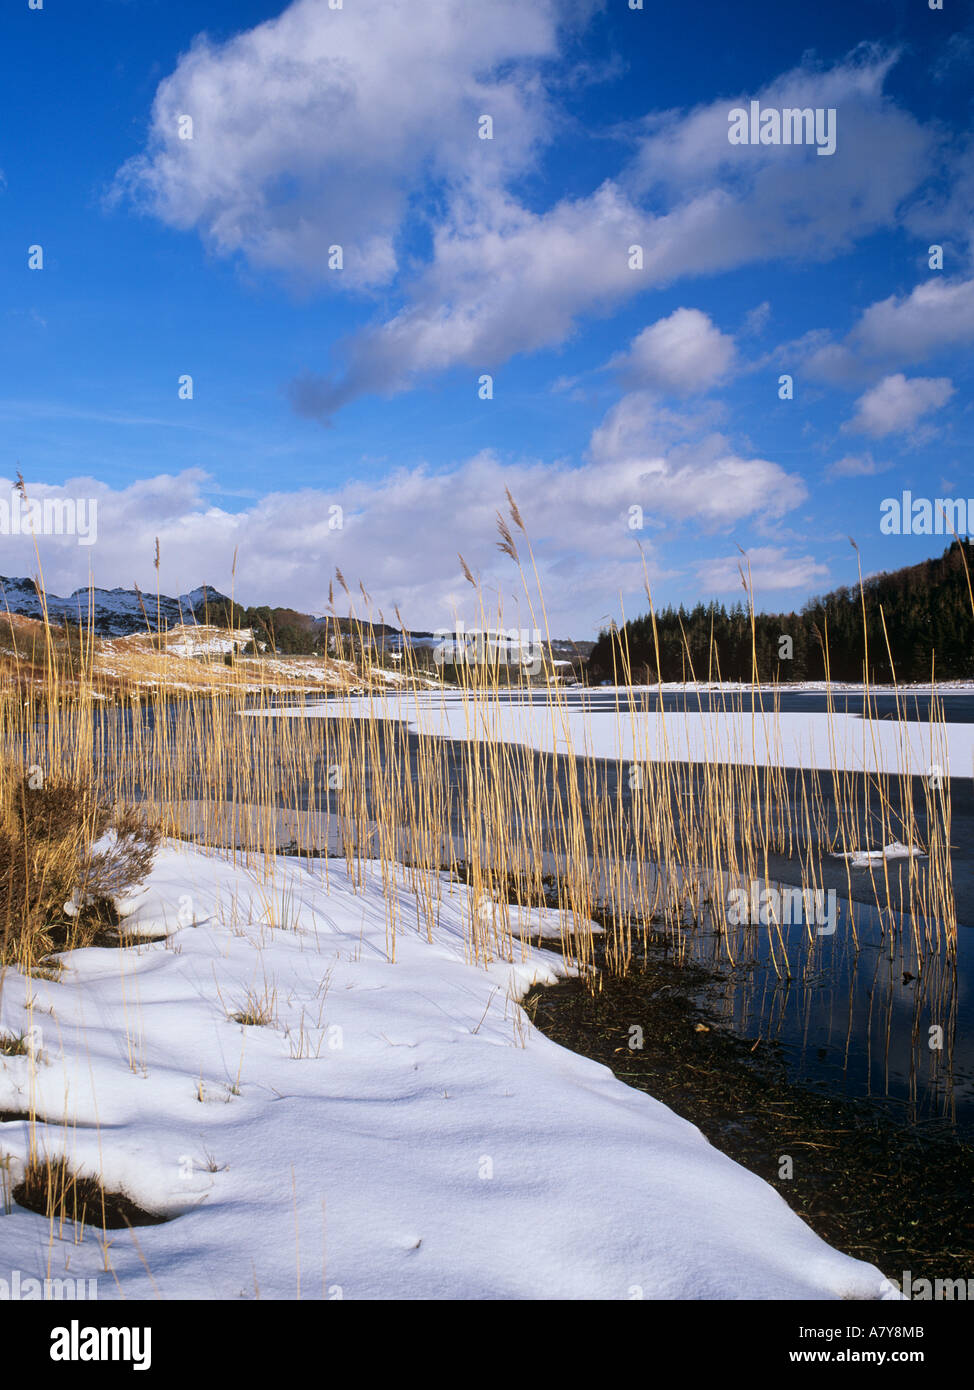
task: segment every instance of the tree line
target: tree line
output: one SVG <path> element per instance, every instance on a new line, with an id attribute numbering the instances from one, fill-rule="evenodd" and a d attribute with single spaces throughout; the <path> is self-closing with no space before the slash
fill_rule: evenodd
<path id="1" fill-rule="evenodd" d="M 666 608 L 656 613 L 656 640 L 651 613 L 601 633 L 588 660 L 588 680 L 625 683 L 628 672 L 633 682 L 716 680 L 751 681 L 756 669 L 758 680 L 788 682 L 826 679 L 854 682 L 863 680 L 868 659 L 868 679 L 874 682 L 944 680 L 974 678 L 974 623 L 969 576 L 974 567 L 974 544 L 968 539 L 953 542 L 940 557 L 865 579 L 861 586 L 842 587 L 808 601 L 800 612 L 754 614 L 740 601 L 728 608 L 715 602 Z"/>

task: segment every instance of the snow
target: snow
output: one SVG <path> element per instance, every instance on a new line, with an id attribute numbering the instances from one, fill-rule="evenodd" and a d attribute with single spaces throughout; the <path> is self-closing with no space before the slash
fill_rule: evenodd
<path id="1" fill-rule="evenodd" d="M 200 587 L 177 598 L 151 592 L 142 593 L 117 587 L 109 590 L 94 586 L 75 590 L 66 598 L 50 592 L 44 594 L 49 621 L 60 624 L 65 619 L 87 625 L 90 609 L 94 622 L 95 631 L 103 635 L 118 636 L 156 628 L 158 619 L 164 629 L 196 622 L 195 608 L 218 604 L 226 598 L 217 589 Z M 35 618 L 43 617 L 44 609 L 32 579 L 0 576 L 0 602 L 5 610 Z"/>
<path id="2" fill-rule="evenodd" d="M 915 846 L 908 846 L 899 841 L 895 840 L 882 848 L 871 850 L 859 850 L 850 854 L 838 856 L 849 860 L 853 868 L 863 868 L 875 863 L 881 863 L 885 860 L 893 860 L 902 858 L 919 857 L 925 857 L 924 852 Z"/>
<path id="3" fill-rule="evenodd" d="M 861 682 L 850 682 L 815 680 L 803 680 L 774 685 L 735 681 L 703 681 L 667 682 L 631 687 L 635 690 L 667 693 L 686 692 L 728 692 L 750 693 L 753 689 L 769 695 L 788 692 L 835 693 L 862 693 L 865 688 Z M 932 684 L 928 682 L 902 683 L 898 685 L 872 683 L 869 687 L 870 694 L 974 693 L 974 681 L 955 679 Z M 599 690 L 617 689 L 606 684 Z"/>
<path id="4" fill-rule="evenodd" d="M 184 625 L 176 630 L 176 641 L 167 641 L 164 649 L 166 654 L 191 657 L 210 654 L 223 655 L 234 651 L 241 652 L 253 639 L 253 630 L 248 628 L 228 630 L 199 624 L 195 632 Z"/>
<path id="5" fill-rule="evenodd" d="M 844 713 L 790 713 L 723 711 L 618 712 L 614 709 L 588 708 L 572 700 L 551 703 L 542 698 L 482 701 L 445 691 L 413 693 L 385 702 L 347 700 L 272 712 L 278 717 L 380 717 L 403 720 L 419 732 L 459 739 L 488 737 L 552 752 L 567 751 L 626 762 L 662 761 L 734 763 L 947 775 L 956 777 L 974 775 L 974 724 L 871 720 Z M 613 695 L 613 689 L 599 689 L 598 702 Z"/>
<path id="6" fill-rule="evenodd" d="M 344 1297 L 349 1298 L 879 1298 L 884 1283 L 878 1269 L 833 1251 L 800 1220 L 770 1186 L 715 1150 L 692 1125 L 597 1064 L 558 1047 L 534 1029 L 516 1001 L 535 979 L 555 981 L 566 973 L 559 955 L 527 948 L 512 962 L 472 963 L 464 929 L 473 909 L 468 888 L 446 879 L 431 940 L 403 869 L 384 895 L 381 865 L 370 863 L 357 890 L 339 861 L 276 858 L 260 871 L 225 853 L 165 842 L 143 890 L 124 903 L 129 931 L 170 933 L 166 941 L 123 950 L 89 949 L 66 954 L 60 980 L 5 974 L 0 995 L 0 1028 L 18 1034 L 37 1027 L 32 1056 L 0 1056 L 0 1110 L 38 1109 L 37 1146 L 174 1219 L 130 1232 L 50 1231 L 47 1220 L 16 1206 L 0 1219 L 5 1263 L 25 1277 L 98 1278 L 98 1298 Z M 26 1120 L 0 1125 L 0 1151 L 11 1157 L 14 1182 L 31 1143 Z M 230 1018 L 252 994 L 271 1004 L 272 1025 L 244 1027 Z M 558 915 L 522 912 L 524 930 L 559 931 Z"/>

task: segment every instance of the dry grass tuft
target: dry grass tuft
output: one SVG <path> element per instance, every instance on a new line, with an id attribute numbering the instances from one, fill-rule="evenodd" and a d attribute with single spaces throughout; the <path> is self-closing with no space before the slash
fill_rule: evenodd
<path id="1" fill-rule="evenodd" d="M 276 1019 L 276 993 L 265 989 L 262 996 L 249 989 L 243 1004 L 228 1016 L 232 1021 L 245 1026 L 273 1026 Z"/>
<path id="2" fill-rule="evenodd" d="M 114 1229 L 143 1225 L 161 1224 L 171 1218 L 144 1210 L 125 1193 L 107 1191 L 97 1179 L 78 1175 L 72 1172 L 65 1159 L 36 1159 L 28 1164 L 23 1179 L 12 1191 L 13 1200 L 23 1207 L 43 1216 L 60 1228 L 68 1224 L 78 1227 L 92 1226 L 103 1229 Z"/>
<path id="3" fill-rule="evenodd" d="M 70 780 L 62 774 L 46 778 L 36 763 L 23 772 L 8 764 L 0 765 L 0 961 L 33 970 L 54 950 L 91 944 L 99 933 L 119 924 L 113 900 L 136 887 L 149 871 L 159 836 L 140 811 L 126 808 L 110 811 L 89 780 Z M 101 839 L 107 829 L 113 832 L 111 839 Z"/>

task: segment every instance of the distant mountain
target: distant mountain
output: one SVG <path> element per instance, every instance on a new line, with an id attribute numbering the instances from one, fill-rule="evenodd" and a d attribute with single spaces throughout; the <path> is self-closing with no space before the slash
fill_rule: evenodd
<path id="1" fill-rule="evenodd" d="M 96 634 L 105 637 L 123 636 L 139 631 L 173 628 L 181 624 L 193 625 L 205 621 L 208 608 L 220 612 L 231 601 L 217 589 L 202 586 L 177 598 L 164 595 L 145 593 L 141 595 L 134 589 L 77 589 L 67 598 L 50 593 L 45 594 L 49 621 L 59 626 L 66 621 L 87 627 L 90 613 Z M 33 579 L 0 576 L 0 616 L 6 611 L 42 620 L 44 610 Z"/>
<path id="2" fill-rule="evenodd" d="M 176 598 L 128 589 L 77 589 L 67 598 L 48 592 L 45 599 L 51 625 L 78 624 L 87 629 L 90 604 L 95 634 L 107 638 L 205 623 L 251 633 L 259 649 L 284 654 L 340 654 L 363 647 L 378 661 L 398 660 L 409 647 L 419 667 L 435 667 L 434 649 L 442 643 L 443 635 L 425 631 L 402 631 L 388 624 L 338 616 L 318 617 L 289 608 L 258 606 L 244 607 L 213 587 L 202 586 Z M 43 609 L 33 579 L 0 576 L 0 618 L 5 612 L 43 619 Z M 593 644 L 552 638 L 549 657 L 580 669 Z"/>

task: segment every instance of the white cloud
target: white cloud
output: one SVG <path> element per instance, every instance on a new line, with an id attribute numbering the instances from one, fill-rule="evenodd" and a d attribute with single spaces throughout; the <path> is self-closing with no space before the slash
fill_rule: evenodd
<path id="1" fill-rule="evenodd" d="M 683 395 L 706 391 L 727 376 L 734 364 L 736 351 L 733 337 L 722 333 L 707 315 L 697 309 L 679 308 L 672 314 L 647 327 L 633 340 L 627 353 L 618 356 L 609 364 L 617 370 L 627 385 Z"/>
<path id="2" fill-rule="evenodd" d="M 877 371 L 875 364 L 867 364 L 860 360 L 846 342 L 834 342 L 826 330 L 813 330 L 801 338 L 778 349 L 777 355 L 783 364 L 797 359 L 808 379 L 856 389 L 874 379 Z"/>
<path id="3" fill-rule="evenodd" d="M 872 476 L 890 469 L 893 464 L 889 461 L 882 462 L 875 460 L 871 452 L 867 451 L 862 454 L 856 455 L 847 455 L 839 459 L 830 465 L 826 471 L 828 477 L 843 477 Z"/>
<path id="4" fill-rule="evenodd" d="M 867 49 L 828 71 L 797 69 L 755 95 L 765 104 L 836 105 L 840 111 L 839 144 L 834 157 L 817 158 L 813 149 L 731 146 L 727 140 L 727 102 L 650 118 L 639 138 L 637 157 L 618 179 L 607 179 L 592 196 L 561 202 L 545 213 L 533 213 L 500 192 L 482 200 L 474 213 L 457 201 L 435 235 L 432 264 L 409 285 L 406 306 L 383 325 L 365 330 L 340 348 L 338 369 L 299 382 L 294 400 L 301 413 L 324 418 L 361 393 L 402 391 L 423 374 L 457 365 L 487 370 L 515 354 L 564 343 L 583 314 L 610 312 L 623 298 L 688 276 L 717 273 L 770 259 L 822 260 L 853 245 L 857 238 L 895 221 L 901 204 L 925 177 L 933 136 L 882 94 L 891 58 Z M 642 247 L 643 269 L 631 270 L 627 254 L 631 245 Z"/>
<path id="5" fill-rule="evenodd" d="M 297 0 L 279 16 L 220 46 L 201 37 L 157 91 L 148 150 L 122 170 L 118 184 L 171 226 L 197 229 L 217 253 L 241 253 L 254 264 L 323 277 L 327 246 L 343 244 L 346 269 L 327 283 L 352 288 L 395 284 L 402 307 L 338 346 L 332 368 L 295 382 L 292 395 L 299 412 L 322 419 L 363 392 L 394 393 L 425 375 L 459 365 L 489 371 L 511 356 L 566 342 L 581 315 L 609 312 L 621 301 L 648 288 L 770 259 L 824 259 L 895 218 L 902 202 L 925 177 L 935 137 L 882 92 L 892 55 L 865 47 L 827 71 L 807 64 L 748 94 L 767 104 L 834 106 L 839 110 L 837 151 L 823 160 L 811 148 L 730 146 L 726 111 L 744 97 L 651 116 L 632 133 L 635 151 L 628 165 L 590 194 L 534 211 L 513 196 L 514 183 L 559 130 L 557 67 L 565 28 L 584 21 L 597 2 L 434 0 L 409 7 L 394 0 L 361 0 L 335 12 L 322 0 Z M 476 140 L 476 118 L 484 112 L 495 118 L 495 140 Z M 194 140 L 178 139 L 177 116 L 194 118 Z M 425 265 L 415 266 L 426 231 L 433 249 Z M 630 269 L 628 250 L 643 247 L 643 269 Z"/>
<path id="6" fill-rule="evenodd" d="M 685 214 L 674 218 L 680 239 L 671 252 L 701 272 L 772 258 L 822 260 L 853 244 L 859 236 L 894 219 L 900 204 L 924 178 L 934 135 L 888 98 L 882 89 L 897 55 L 865 45 L 828 70 L 808 62 L 782 75 L 761 89 L 702 105 L 687 113 L 678 111 L 648 116 L 638 153 L 625 185 L 635 193 L 654 194 Z M 734 146 L 728 142 L 728 111 L 755 98 L 764 107 L 834 107 L 837 112 L 837 147 L 833 156 L 819 159 L 814 148 L 778 145 Z M 685 215 L 696 208 L 695 219 Z"/>
<path id="7" fill-rule="evenodd" d="M 325 0 L 295 0 L 281 15 L 218 45 L 202 34 L 156 91 L 148 149 L 121 170 L 117 187 L 173 227 L 196 228 L 218 254 L 243 253 L 252 263 L 324 279 L 328 245 L 345 246 L 345 283 L 362 287 L 388 283 L 398 266 L 397 238 L 414 188 L 428 180 L 490 188 L 528 166 L 549 122 L 548 101 L 536 75 L 537 64 L 556 55 L 560 24 L 584 17 L 591 4 L 494 0 L 488 5 L 471 5 L 462 0 L 423 0 L 423 4 L 363 0 L 332 10 Z M 495 139 L 479 140 L 476 125 L 482 113 L 494 118 Z M 179 117 L 192 117 L 192 139 L 180 138 Z"/>
<path id="8" fill-rule="evenodd" d="M 416 377 L 462 364 L 478 371 L 490 369 L 513 355 L 563 341 L 571 334 L 577 315 L 600 305 L 606 309 L 641 286 L 636 272 L 629 268 L 626 249 L 643 235 L 647 220 L 610 182 L 589 199 L 563 201 L 547 215 L 534 214 L 506 196 L 483 202 L 476 212 L 465 215 L 456 207 L 451 220 L 436 230 L 432 265 L 411 285 L 409 306 L 380 326 L 362 332 L 341 348 L 342 368 L 334 373 L 310 376 L 296 383 L 293 398 L 300 413 L 325 418 L 349 400 L 368 392 L 390 394 L 407 388 Z"/>
<path id="9" fill-rule="evenodd" d="M 910 433 L 922 415 L 942 407 L 954 393 L 954 387 L 948 378 L 906 378 L 901 372 L 886 377 L 857 399 L 855 415 L 843 428 L 881 438 L 896 431 Z"/>
<path id="10" fill-rule="evenodd" d="M 714 593 L 741 591 L 741 565 L 746 577 L 748 564 L 756 605 L 761 608 L 763 594 L 787 589 L 808 588 L 829 576 L 828 567 L 818 561 L 811 555 L 792 555 L 780 547 L 759 547 L 750 550 L 744 558 L 738 553 L 705 561 L 696 567 L 698 580 L 702 587 Z"/>
<path id="11" fill-rule="evenodd" d="M 802 359 L 807 376 L 839 385 L 863 382 L 884 366 L 919 363 L 940 352 L 974 342 L 974 278 L 949 280 L 935 275 L 917 285 L 908 295 L 892 295 L 867 307 L 843 341 L 835 343 L 825 331 L 814 331 L 782 351 L 792 351 Z"/>
<path id="12" fill-rule="evenodd" d="M 974 136 L 964 133 L 949 143 L 945 143 L 937 153 L 932 171 L 937 177 L 928 185 L 923 197 L 913 202 L 905 211 L 904 226 L 913 235 L 943 246 L 949 268 L 961 256 L 965 256 L 968 264 L 974 259 L 974 234 L 972 230 L 972 215 L 974 211 Z"/>
<path id="13" fill-rule="evenodd" d="M 209 478 L 199 470 L 142 479 L 118 489 L 89 478 L 70 479 L 60 488 L 27 485 L 30 496 L 92 497 L 97 503 L 97 543 L 81 548 L 70 535 L 39 538 L 47 588 L 63 595 L 87 583 L 89 566 L 97 586 L 155 589 L 154 544 L 161 541 L 161 590 L 175 595 L 205 583 L 229 593 L 234 552 L 238 552 L 235 596 L 242 602 L 288 606 L 321 614 L 326 610 L 329 579 L 338 565 L 353 588 L 361 580 L 389 622 L 398 603 L 408 625 L 431 628 L 446 625 L 455 613 L 475 622 L 477 598 L 460 573 L 457 552 L 481 575 L 487 594 L 500 587 L 508 625 L 528 626 L 528 611 L 513 563 L 497 551 L 496 510 L 506 508 L 505 489 L 510 488 L 528 526 L 554 628 L 578 637 L 595 630 L 609 609 L 615 614 L 618 593 L 641 593 L 644 573 L 634 539 L 642 539 L 654 578 L 662 572 L 654 528 L 679 521 L 719 531 L 752 515 L 778 514 L 804 497 L 804 486 L 771 462 L 737 457 L 716 436 L 702 437 L 692 449 L 674 445 L 670 457 L 611 451 L 610 442 L 625 443 L 625 429 L 604 432 L 597 455 L 581 466 L 502 460 L 486 451 L 442 470 L 400 469 L 374 480 L 349 480 L 334 488 L 270 493 L 239 511 L 230 511 L 209 498 Z M 4 536 L 4 567 L 10 575 L 33 575 L 37 567 L 30 537 Z M 684 428 L 680 420 L 655 414 L 657 440 Z M 640 534 L 629 529 L 630 507 L 644 507 L 647 528 Z M 343 529 L 329 527 L 335 504 L 343 509 Z M 0 479 L 0 496 L 9 495 L 12 482 Z"/>
<path id="14" fill-rule="evenodd" d="M 622 470 L 638 484 L 639 494 L 632 499 L 645 507 L 647 517 L 699 523 L 709 529 L 722 529 L 751 516 L 761 521 L 779 517 L 805 499 L 808 493 L 802 480 L 772 461 L 738 455 L 724 435 L 708 428 L 707 416 L 675 415 L 660 408 L 652 392 L 638 391 L 627 394 L 610 410 L 591 438 L 590 456 L 595 466 L 607 470 Z"/>
<path id="15" fill-rule="evenodd" d="M 920 362 L 941 349 L 974 342 L 974 279 L 950 281 L 946 279 L 932 278 L 921 283 L 907 296 L 892 296 L 869 307 L 849 336 L 851 346 L 875 358 L 894 357 L 902 363 Z"/>
<path id="16" fill-rule="evenodd" d="M 749 335 L 759 335 L 764 332 L 771 318 L 771 305 L 769 301 L 764 301 L 748 311 L 744 323 L 743 332 Z"/>

